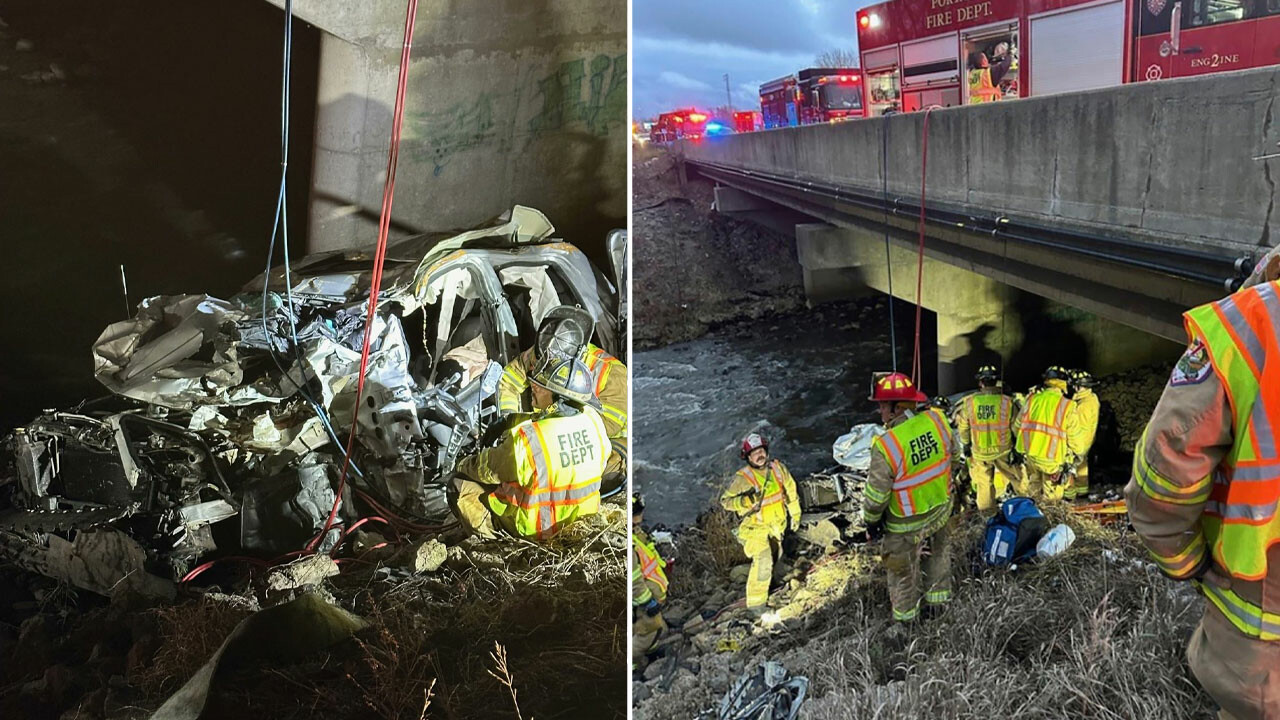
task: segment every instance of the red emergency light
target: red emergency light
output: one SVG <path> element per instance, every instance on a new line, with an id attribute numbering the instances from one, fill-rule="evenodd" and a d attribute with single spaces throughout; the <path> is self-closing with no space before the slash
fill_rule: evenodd
<path id="1" fill-rule="evenodd" d="M 870 16 L 863 14 L 859 19 L 859 23 L 861 27 L 865 28 L 869 27 L 870 23 Z"/>
<path id="2" fill-rule="evenodd" d="M 675 122 L 679 123 L 684 122 L 684 118 L 680 116 L 675 116 L 671 119 Z"/>
<path id="3" fill-rule="evenodd" d="M 699 113 L 691 113 L 688 119 L 692 122 L 698 123 L 706 120 L 707 116 L 703 114 Z"/>

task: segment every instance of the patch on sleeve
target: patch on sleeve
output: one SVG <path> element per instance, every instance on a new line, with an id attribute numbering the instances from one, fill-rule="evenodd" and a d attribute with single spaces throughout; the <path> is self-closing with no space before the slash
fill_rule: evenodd
<path id="1" fill-rule="evenodd" d="M 1205 380 L 1213 369 L 1207 349 L 1201 340 L 1197 339 L 1184 353 L 1175 365 L 1169 382 L 1170 386 L 1177 386 L 1197 384 Z"/>

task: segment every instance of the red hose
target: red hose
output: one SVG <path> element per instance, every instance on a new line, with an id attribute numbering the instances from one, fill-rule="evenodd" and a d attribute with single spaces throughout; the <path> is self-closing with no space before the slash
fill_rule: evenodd
<path id="1" fill-rule="evenodd" d="M 928 137 L 929 120 L 932 108 L 925 110 L 922 134 L 922 160 L 920 206 L 918 225 L 918 258 L 916 300 L 915 331 L 915 343 L 911 376 L 913 384 L 919 389 L 921 377 L 921 330 L 923 265 L 925 246 L 926 186 Z"/>
<path id="2" fill-rule="evenodd" d="M 307 545 L 307 550 L 312 552 L 333 525 L 341 502 L 356 438 L 358 419 L 371 347 L 373 323 L 375 319 L 389 232 L 403 116 L 413 32 L 418 4 L 417 0 L 409 0 L 406 15 L 398 82 L 381 212 L 371 280 L 370 292 L 352 422 L 334 503 L 321 533 Z"/>

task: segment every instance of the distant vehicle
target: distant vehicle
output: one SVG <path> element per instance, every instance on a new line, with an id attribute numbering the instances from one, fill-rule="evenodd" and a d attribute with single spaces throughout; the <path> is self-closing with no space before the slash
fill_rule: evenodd
<path id="1" fill-rule="evenodd" d="M 758 111 L 739 111 L 734 113 L 734 130 L 739 133 L 752 132 L 763 128 L 763 124 L 762 113 Z"/>
<path id="2" fill-rule="evenodd" d="M 760 86 L 761 110 L 764 127 L 771 128 L 841 121 L 865 116 L 863 97 L 863 77 L 860 68 L 807 68 Z"/>
<path id="3" fill-rule="evenodd" d="M 706 136 L 709 115 L 692 108 L 686 108 L 666 113 L 662 113 L 650 131 L 650 141 L 656 143 L 669 143 L 679 139 L 687 139 L 696 140 Z"/>
<path id="4" fill-rule="evenodd" d="M 991 101 L 1044 95 L 1147 81 L 1280 64 L 1280 3 L 1275 0 L 993 0 L 989 2 L 940 4 L 935 0 L 890 0 L 857 11 L 857 35 L 865 77 L 865 104 L 871 115 Z M 1010 59 L 997 82 L 980 74 L 980 53 L 992 64 L 1002 57 Z"/>

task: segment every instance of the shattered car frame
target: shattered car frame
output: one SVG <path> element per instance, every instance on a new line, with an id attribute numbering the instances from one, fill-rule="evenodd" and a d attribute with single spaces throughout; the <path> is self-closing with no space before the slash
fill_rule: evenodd
<path id="1" fill-rule="evenodd" d="M 399 240 L 387 248 L 361 408 L 354 407 L 372 272 L 372 253 L 362 250 L 321 252 L 256 277 L 228 301 L 203 295 L 157 296 L 140 302 L 136 317 L 107 326 L 93 347 L 95 374 L 122 408 L 44 413 L 3 439 L 4 466 L 0 468 L 0 550 L 29 568 L 105 594 L 121 582 L 149 592 L 188 574 L 201 559 L 234 551 L 265 557 L 298 551 L 310 542 L 329 550 L 343 538 L 341 526 L 366 512 L 395 513 L 413 528 L 439 527 L 450 519 L 445 488 L 459 458 L 478 449 L 501 423 L 494 397 L 502 367 L 533 340 L 539 320 L 557 304 L 578 304 L 595 318 L 595 344 L 623 358 L 625 232 L 607 237 L 608 276 L 598 270 L 577 247 L 551 237 L 555 229 L 540 212 L 519 205 L 491 223 L 463 232 L 433 233 Z M 331 508 L 351 424 L 358 426 L 351 467 L 353 488 L 340 499 L 339 523 L 320 539 Z M 105 545 L 130 547 L 112 555 L 96 574 L 74 571 L 105 560 L 82 555 Z"/>

